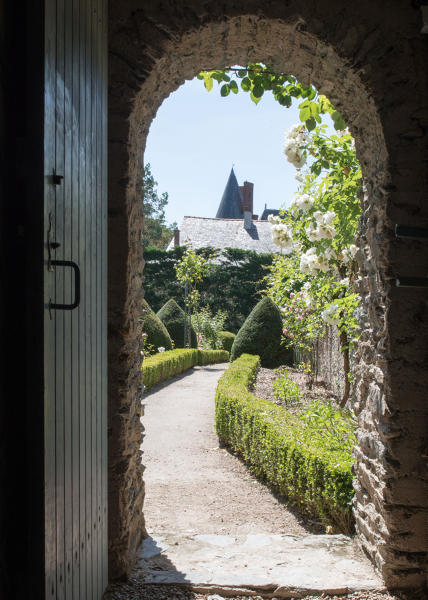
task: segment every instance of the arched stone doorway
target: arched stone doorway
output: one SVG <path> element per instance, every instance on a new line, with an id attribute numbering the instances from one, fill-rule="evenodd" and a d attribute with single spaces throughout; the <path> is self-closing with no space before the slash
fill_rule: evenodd
<path id="1" fill-rule="evenodd" d="M 425 343 L 428 317 L 424 290 L 394 288 L 396 275 L 425 275 L 428 270 L 427 252 L 417 252 L 419 241 L 395 241 L 393 224 L 428 225 L 427 181 L 424 169 L 428 116 L 425 100 L 427 78 L 424 62 L 425 41 L 421 35 L 421 12 L 415 7 L 393 5 L 386 14 L 376 2 L 345 6 L 337 0 L 301 3 L 237 1 L 228 5 L 190 0 L 184 3 L 142 1 L 110 3 L 109 175 L 109 386 L 110 390 L 109 451 L 110 572 L 113 577 L 127 574 L 144 530 L 142 468 L 140 461 L 140 367 L 138 314 L 143 284 L 143 263 L 140 245 L 143 153 L 150 124 L 164 98 L 201 70 L 258 60 L 296 76 L 303 83 L 310 81 L 339 108 L 354 135 L 364 177 L 361 243 L 366 258 L 361 262 L 360 292 L 363 299 L 363 332 L 359 349 L 357 382 L 360 423 L 359 444 L 357 448 L 355 513 L 359 540 L 391 587 L 422 587 L 426 581 L 426 537 L 427 479 L 423 461 L 427 451 L 425 385 L 427 356 Z"/>

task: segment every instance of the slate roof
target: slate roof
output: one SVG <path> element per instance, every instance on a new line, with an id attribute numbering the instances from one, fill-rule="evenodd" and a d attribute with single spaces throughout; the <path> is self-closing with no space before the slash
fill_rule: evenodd
<path id="1" fill-rule="evenodd" d="M 215 218 L 232 219 L 243 219 L 242 202 L 242 198 L 238 183 L 233 168 L 232 168 Z"/>
<path id="2" fill-rule="evenodd" d="M 191 244 L 194 249 L 206 247 L 212 247 L 217 249 L 234 248 L 248 250 L 252 250 L 258 253 L 277 253 L 281 249 L 273 243 L 271 233 L 271 225 L 269 221 L 265 221 L 257 220 L 252 222 L 252 226 L 248 231 L 244 227 L 244 223 L 243 219 L 225 219 L 185 216 L 179 228 L 180 232 L 180 245 Z M 172 240 L 166 249 L 171 250 L 174 246 L 174 240 Z"/>
<path id="3" fill-rule="evenodd" d="M 280 210 L 278 209 L 268 209 L 265 205 L 265 209 L 263 211 L 262 215 L 260 216 L 260 220 L 267 220 L 270 215 L 277 216 L 279 216 L 280 212 Z"/>

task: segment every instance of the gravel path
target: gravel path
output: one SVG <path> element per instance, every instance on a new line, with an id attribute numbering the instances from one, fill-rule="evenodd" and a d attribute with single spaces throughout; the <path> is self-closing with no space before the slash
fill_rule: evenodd
<path id="1" fill-rule="evenodd" d="M 146 432 L 143 447 L 143 461 L 147 468 L 145 472 L 146 489 L 145 512 L 147 528 L 150 534 L 157 535 L 170 531 L 187 533 L 199 532 L 232 535 L 240 535 L 256 531 L 262 533 L 288 533 L 303 535 L 320 531 L 319 524 L 305 521 L 273 496 L 268 488 L 253 478 L 241 461 L 220 447 L 214 429 L 214 391 L 218 379 L 228 364 L 196 368 L 160 386 L 145 397 L 145 416 L 143 420 Z M 145 584 L 136 570 L 128 582 L 112 584 L 105 595 L 105 600 L 223 600 L 223 595 L 199 593 L 181 587 Z M 343 596 L 306 596 L 304 600 L 416 600 L 378 592 L 357 592 Z M 259 595 L 229 597 L 229 600 L 262 600 Z M 271 382 L 259 381 L 267 390 Z M 266 372 L 264 376 L 269 380 L 272 376 Z"/>
<path id="2" fill-rule="evenodd" d="M 217 381 L 228 364 L 196 368 L 179 377 L 175 378 L 145 397 L 145 415 L 143 420 L 146 434 L 143 446 L 143 461 L 145 465 L 146 496 L 144 508 L 148 532 L 160 535 L 164 532 L 187 533 L 199 532 L 232 535 L 242 535 L 248 533 L 283 533 L 302 534 L 320 531 L 316 523 L 307 522 L 275 498 L 268 488 L 254 478 L 240 460 L 219 446 L 219 442 L 214 430 L 214 394 Z"/>

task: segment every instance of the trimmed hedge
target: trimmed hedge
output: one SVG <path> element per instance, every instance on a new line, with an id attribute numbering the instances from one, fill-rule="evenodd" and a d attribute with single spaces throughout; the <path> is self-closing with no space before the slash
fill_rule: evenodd
<path id="1" fill-rule="evenodd" d="M 221 342 L 223 349 L 227 350 L 230 353 L 236 334 L 233 333 L 228 331 L 220 331 L 219 334 L 219 338 Z"/>
<path id="2" fill-rule="evenodd" d="M 174 343 L 176 348 L 183 348 L 184 342 L 184 324 L 185 314 L 181 307 L 172 298 L 158 311 L 157 316 L 165 326 L 170 336 Z M 197 348 L 197 335 L 192 325 L 191 327 L 190 335 L 191 341 L 191 348 Z"/>
<path id="3" fill-rule="evenodd" d="M 143 332 L 147 333 L 147 338 L 146 343 L 151 345 L 156 348 L 163 346 L 167 350 L 172 350 L 172 341 L 167 329 L 161 320 L 157 316 L 144 298 L 142 301 L 142 309 L 143 315 L 141 320 Z"/>
<path id="4" fill-rule="evenodd" d="M 211 350 L 183 349 L 177 349 L 156 354 L 144 360 L 142 367 L 142 380 L 147 391 L 157 384 L 197 365 L 205 365 L 229 361 L 229 352 L 222 350 Z"/>
<path id="5" fill-rule="evenodd" d="M 229 351 L 222 349 L 217 350 L 198 350 L 198 365 L 206 365 L 220 363 L 229 361 Z"/>
<path id="6" fill-rule="evenodd" d="M 244 353 L 259 355 L 262 367 L 276 367 L 288 362 L 291 364 L 290 357 L 291 359 L 290 351 L 286 349 L 281 345 L 282 337 L 282 317 L 278 308 L 270 297 L 265 297 L 257 303 L 238 332 L 233 343 L 231 350 L 231 360 L 233 361 Z"/>
<path id="7" fill-rule="evenodd" d="M 320 517 L 344 533 L 351 533 L 353 525 L 351 507 L 353 492 L 351 467 L 353 461 L 351 456 L 326 448 L 321 437 L 317 439 L 301 420 L 288 411 L 267 400 L 259 399 L 247 390 L 255 378 L 260 362 L 259 356 L 242 354 L 220 378 L 216 392 L 216 431 L 221 441 L 230 447 L 247 461 L 255 475 L 263 479 L 298 506 L 301 511 L 311 516 Z"/>

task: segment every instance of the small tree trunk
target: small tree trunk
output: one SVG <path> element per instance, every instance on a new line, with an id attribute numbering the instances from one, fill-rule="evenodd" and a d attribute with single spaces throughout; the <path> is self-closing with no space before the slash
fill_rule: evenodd
<path id="1" fill-rule="evenodd" d="M 350 386 L 349 376 L 350 370 L 349 350 L 348 345 L 348 340 L 346 332 L 340 332 L 340 342 L 342 349 L 343 358 L 344 378 L 344 384 L 345 382 L 344 392 L 342 398 L 340 402 L 340 407 L 344 408 L 349 398 Z"/>

